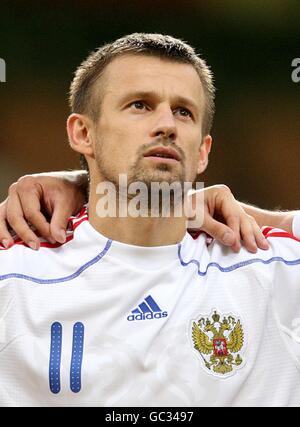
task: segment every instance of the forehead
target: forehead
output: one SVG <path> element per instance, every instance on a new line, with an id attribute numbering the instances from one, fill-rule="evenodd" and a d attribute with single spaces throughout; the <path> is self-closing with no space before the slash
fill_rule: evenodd
<path id="1" fill-rule="evenodd" d="M 136 91 L 157 91 L 166 96 L 172 95 L 175 96 L 187 96 L 200 106 L 204 104 L 204 94 L 199 75 L 193 66 L 188 64 L 146 55 L 141 55 L 125 54 L 114 59 L 105 69 L 102 82 L 104 83 L 104 95 L 109 94 L 113 96 L 122 96 L 125 92 Z"/>

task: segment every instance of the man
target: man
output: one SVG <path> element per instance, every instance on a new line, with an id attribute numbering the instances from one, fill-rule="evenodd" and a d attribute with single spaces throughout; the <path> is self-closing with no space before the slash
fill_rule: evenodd
<path id="1" fill-rule="evenodd" d="M 206 167 L 212 141 L 209 134 L 213 110 L 213 89 L 210 71 L 189 45 L 169 36 L 133 34 L 101 48 L 93 54 L 78 68 L 71 86 L 71 113 L 67 127 L 71 147 L 86 158 L 90 174 L 89 203 L 72 222 L 65 244 L 42 242 L 40 251 L 33 251 L 18 241 L 9 249 L 0 250 L 1 280 L 0 401 L 2 405 L 46 405 L 53 406 L 100 405 L 109 406 L 300 405 L 299 340 L 297 334 L 300 292 L 299 241 L 288 233 L 270 228 L 264 230 L 271 248 L 253 255 L 242 248 L 238 255 L 214 242 L 209 245 L 204 233 L 195 240 L 186 232 L 186 215 L 176 216 L 174 198 L 170 217 L 163 217 L 160 204 L 158 216 L 121 216 L 119 203 L 117 217 L 98 215 L 103 197 L 97 194 L 98 183 L 115 183 L 118 202 L 122 193 L 118 178 L 121 173 L 127 175 L 129 183 L 143 182 L 150 191 L 152 182 L 192 182 Z M 124 205 L 129 208 L 132 199 L 128 196 Z M 147 204 L 143 213 L 150 211 Z"/>

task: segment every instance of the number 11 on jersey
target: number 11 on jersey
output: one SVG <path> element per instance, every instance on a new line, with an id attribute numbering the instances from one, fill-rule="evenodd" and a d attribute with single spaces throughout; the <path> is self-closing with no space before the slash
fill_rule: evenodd
<path id="1" fill-rule="evenodd" d="M 49 373 L 49 386 L 52 393 L 57 394 L 60 392 L 61 388 L 61 378 L 60 380 L 62 346 L 63 330 L 61 323 L 55 321 L 51 326 L 51 339 L 50 350 Z M 83 355 L 84 341 L 84 325 L 80 322 L 76 322 L 73 327 L 73 335 L 71 359 L 70 370 L 70 387 L 73 393 L 78 393 L 81 389 L 81 371 Z"/>

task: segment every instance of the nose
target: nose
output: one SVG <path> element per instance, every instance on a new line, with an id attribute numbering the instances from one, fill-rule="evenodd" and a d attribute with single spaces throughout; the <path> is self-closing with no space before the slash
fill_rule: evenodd
<path id="1" fill-rule="evenodd" d="M 175 119 L 172 111 L 169 106 L 165 105 L 160 108 L 157 112 L 155 119 L 155 123 L 152 130 L 151 134 L 152 137 L 156 137 L 160 136 L 175 141 L 177 136 L 177 131 Z"/>

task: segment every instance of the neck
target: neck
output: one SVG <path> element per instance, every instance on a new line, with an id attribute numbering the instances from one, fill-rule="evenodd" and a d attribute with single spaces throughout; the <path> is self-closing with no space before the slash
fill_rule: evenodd
<path id="1" fill-rule="evenodd" d="M 95 191 L 91 191 L 89 199 L 89 221 L 95 229 L 107 238 L 128 244 L 140 246 L 161 246 L 177 244 L 183 239 L 186 232 L 186 223 L 187 219 L 184 215 L 180 217 L 174 217 L 173 215 L 169 217 L 161 217 L 140 216 L 136 217 L 128 216 L 122 217 L 117 213 L 115 217 L 109 217 L 99 213 L 99 206 L 103 206 L 103 196 L 97 195 Z"/>

